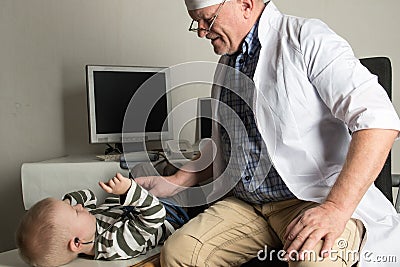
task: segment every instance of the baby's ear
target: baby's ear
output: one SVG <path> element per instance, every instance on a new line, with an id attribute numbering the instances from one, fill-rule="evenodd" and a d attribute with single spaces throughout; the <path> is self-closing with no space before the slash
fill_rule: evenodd
<path id="1" fill-rule="evenodd" d="M 75 237 L 73 238 L 71 238 L 68 243 L 68 247 L 71 251 L 75 252 L 79 252 L 79 249 L 80 251 L 82 245 L 79 239 L 80 238 Z"/>

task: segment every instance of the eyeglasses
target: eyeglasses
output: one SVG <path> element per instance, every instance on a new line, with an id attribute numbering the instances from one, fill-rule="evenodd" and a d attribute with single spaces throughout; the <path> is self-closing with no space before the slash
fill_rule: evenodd
<path id="1" fill-rule="evenodd" d="M 222 7 L 226 1 L 227 0 L 223 0 L 223 1 L 219 6 L 215 14 L 211 19 L 209 23 L 209 25 L 208 29 L 198 27 L 198 22 L 194 20 L 193 19 L 190 25 L 189 30 L 189 31 L 194 32 L 204 31 L 207 33 L 209 33 L 219 14 Z M 197 27 L 194 26 L 195 23 L 197 23 Z"/>

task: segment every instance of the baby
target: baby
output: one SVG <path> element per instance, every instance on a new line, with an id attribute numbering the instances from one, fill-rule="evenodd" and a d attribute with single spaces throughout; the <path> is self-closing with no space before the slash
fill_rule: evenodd
<path id="1" fill-rule="evenodd" d="M 22 257 L 28 264 L 35 266 L 57 266 L 65 264 L 75 259 L 80 254 L 90 255 L 95 259 L 104 259 L 108 260 L 127 259 L 143 254 L 150 249 L 161 243 L 188 219 L 187 214 L 179 216 L 167 205 L 168 215 L 163 204 L 155 197 L 132 180 L 117 173 L 115 177 L 105 183 L 99 182 L 100 187 L 105 191 L 120 196 L 107 198 L 103 205 L 96 207 L 96 198 L 90 190 L 83 190 L 67 194 L 60 200 L 52 198 L 47 198 L 36 203 L 23 217 L 16 233 L 16 242 Z"/>

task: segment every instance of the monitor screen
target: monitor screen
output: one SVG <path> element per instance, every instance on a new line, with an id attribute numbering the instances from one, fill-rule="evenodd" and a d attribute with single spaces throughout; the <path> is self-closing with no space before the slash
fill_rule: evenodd
<path id="1" fill-rule="evenodd" d="M 197 116 L 199 120 L 198 125 L 197 132 L 198 130 L 198 137 L 200 140 L 206 138 L 211 138 L 212 124 L 212 115 L 211 104 L 212 98 L 208 97 L 203 97 L 205 98 L 199 98 L 197 103 L 198 109 L 198 114 Z"/>
<path id="2" fill-rule="evenodd" d="M 171 127 L 170 116 L 168 116 L 170 109 L 170 98 L 167 90 L 168 80 L 163 68 L 144 67 L 105 66 L 95 65 L 87 65 L 86 70 L 88 101 L 90 140 L 91 143 L 121 143 L 123 138 L 125 142 L 140 142 L 148 140 L 158 140 L 172 136 Z M 129 107 L 129 116 L 125 116 Z M 140 100 L 135 101 L 136 94 Z M 123 120 L 129 118 L 129 123 Z"/>

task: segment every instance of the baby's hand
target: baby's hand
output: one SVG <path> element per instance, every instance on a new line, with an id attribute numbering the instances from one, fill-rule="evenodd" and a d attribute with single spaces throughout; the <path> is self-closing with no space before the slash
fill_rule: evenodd
<path id="1" fill-rule="evenodd" d="M 106 192 L 108 193 L 112 193 L 118 195 L 122 195 L 126 193 L 129 189 L 131 185 L 132 181 L 132 180 L 123 176 L 119 173 L 117 173 L 116 176 L 111 179 L 107 182 L 105 183 L 100 181 L 99 184 L 102 189 Z"/>

